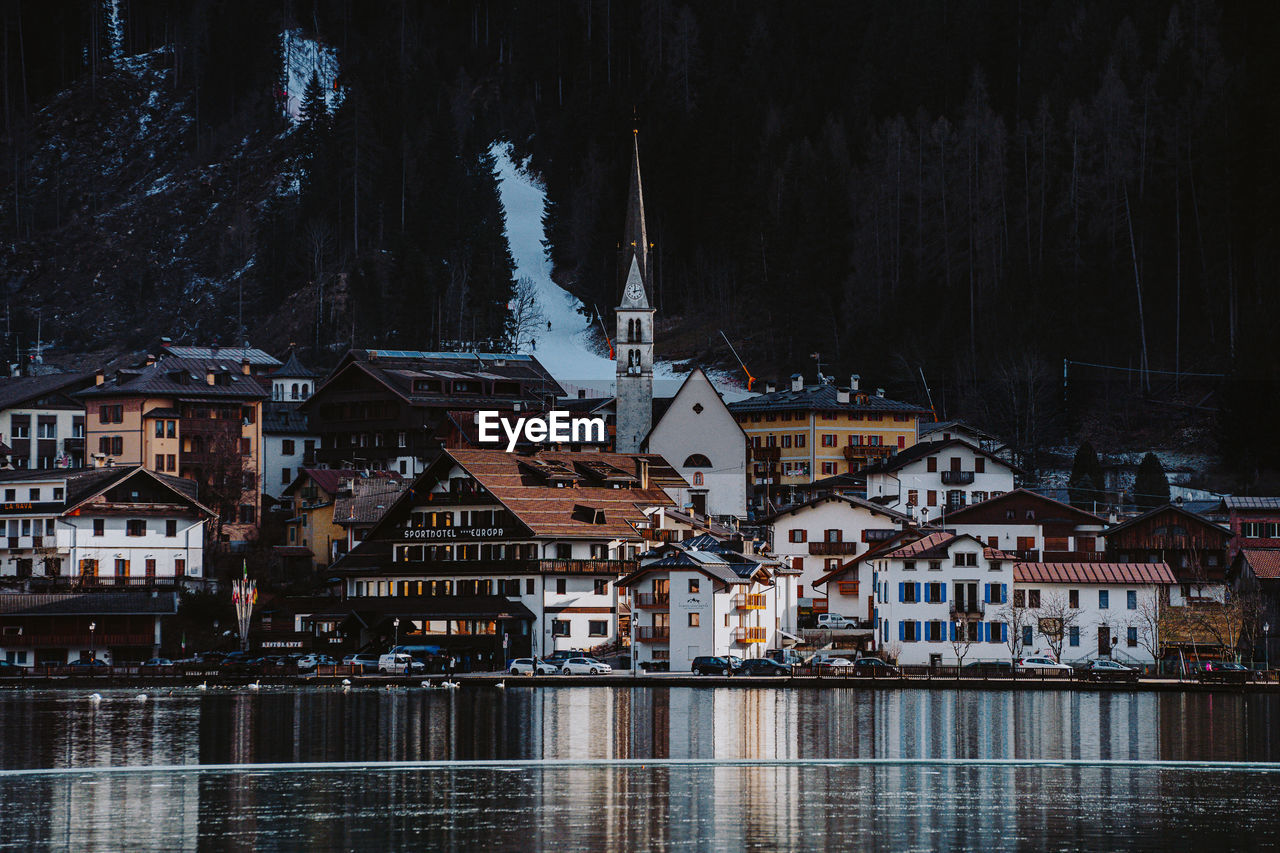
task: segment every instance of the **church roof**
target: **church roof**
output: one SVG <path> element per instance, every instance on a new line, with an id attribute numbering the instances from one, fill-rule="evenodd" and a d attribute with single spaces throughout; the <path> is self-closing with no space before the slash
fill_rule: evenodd
<path id="1" fill-rule="evenodd" d="M 291 348 L 286 362 L 271 374 L 274 378 L 312 378 L 318 376 L 316 372 L 304 366 L 298 358 L 295 350 Z"/>
<path id="2" fill-rule="evenodd" d="M 632 307 L 650 307 L 648 296 L 652 286 L 652 274 L 649 255 L 649 244 L 645 219 L 643 193 L 640 172 L 638 148 L 638 134 L 633 131 L 633 147 L 630 180 L 622 245 L 623 250 L 620 266 L 625 278 L 622 283 L 624 291 L 630 287 L 633 276 L 637 279 L 644 296 L 643 303 Z"/>

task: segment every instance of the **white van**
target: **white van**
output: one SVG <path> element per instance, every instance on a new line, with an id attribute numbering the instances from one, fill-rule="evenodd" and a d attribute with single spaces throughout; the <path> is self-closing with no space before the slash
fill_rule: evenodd
<path id="1" fill-rule="evenodd" d="M 378 660 L 378 672 L 382 674 L 408 674 L 425 672 L 426 667 L 423 663 L 412 658 L 408 653 L 388 653 L 380 656 Z"/>
<path id="2" fill-rule="evenodd" d="M 857 625 L 856 620 L 834 613 L 818 614 L 817 621 L 818 627 L 822 629 L 838 629 L 855 628 Z"/>

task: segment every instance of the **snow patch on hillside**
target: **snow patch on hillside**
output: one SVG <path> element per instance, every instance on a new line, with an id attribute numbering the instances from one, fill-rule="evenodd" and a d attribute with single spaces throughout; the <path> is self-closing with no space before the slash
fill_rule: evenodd
<path id="1" fill-rule="evenodd" d="M 337 50 L 311 38 L 304 37 L 300 28 L 281 32 L 281 51 L 283 64 L 282 79 L 284 85 L 282 109 L 293 123 L 299 120 L 306 88 L 314 73 L 326 94 L 326 102 L 331 113 L 341 104 L 344 92 L 337 84 L 339 69 Z"/>
<path id="2" fill-rule="evenodd" d="M 551 266 L 546 253 L 543 220 L 546 206 L 545 189 L 538 180 L 513 160 L 510 144 L 494 143 L 490 150 L 496 161 L 495 172 L 498 179 L 500 199 L 504 211 L 508 244 L 515 263 L 515 278 L 528 278 L 534 282 L 542 324 L 529 343 L 521 343 L 520 352 L 534 355 L 572 396 L 581 388 L 590 396 L 612 396 L 615 390 L 616 364 L 601 347 L 590 326 L 598 320 L 583 314 L 583 302 L 556 284 L 550 277 Z M 674 395 L 687 374 L 677 371 L 671 362 L 658 361 L 654 370 L 654 395 L 660 397 Z M 709 374 L 727 401 L 748 395 L 722 375 Z M 610 335 L 613 331 L 610 307 L 601 306 Z"/>

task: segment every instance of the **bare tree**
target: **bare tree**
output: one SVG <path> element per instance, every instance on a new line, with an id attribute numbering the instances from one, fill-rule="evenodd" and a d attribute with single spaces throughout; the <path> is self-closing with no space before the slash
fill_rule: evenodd
<path id="1" fill-rule="evenodd" d="M 1010 602 L 997 613 L 1007 627 L 1006 643 L 1009 647 L 1012 659 L 1016 660 L 1023 656 L 1023 634 L 1025 626 L 1032 624 L 1030 616 L 1025 607 L 1024 599 L 1020 594 L 1024 590 L 1015 590 Z"/>
<path id="2" fill-rule="evenodd" d="M 953 631 L 951 643 L 957 662 L 957 666 L 963 666 L 965 657 L 972 649 L 972 642 L 969 638 L 968 631 L 969 622 L 956 620 L 952 625 Z"/>
<path id="3" fill-rule="evenodd" d="M 1161 602 L 1161 594 L 1167 595 L 1166 592 L 1140 598 L 1137 613 L 1132 625 L 1137 628 L 1138 641 L 1140 646 L 1158 663 L 1161 657 L 1161 646 L 1162 640 L 1161 621 L 1168 604 Z"/>
<path id="4" fill-rule="evenodd" d="M 1061 591 L 1044 594 L 1040 607 L 1037 611 L 1039 633 L 1045 636 L 1054 654 L 1055 660 L 1062 661 L 1062 649 L 1070 628 L 1078 623 L 1081 610 L 1070 606 L 1066 593 Z"/>
<path id="5" fill-rule="evenodd" d="M 512 351 L 518 351 L 522 342 L 533 339 L 539 326 L 545 321 L 538 302 L 535 283 L 529 277 L 521 277 L 517 280 L 514 293 L 509 306 L 508 337 Z"/>

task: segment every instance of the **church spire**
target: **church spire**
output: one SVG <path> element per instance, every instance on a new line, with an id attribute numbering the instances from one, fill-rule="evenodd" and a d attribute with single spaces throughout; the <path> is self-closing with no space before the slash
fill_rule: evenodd
<path id="1" fill-rule="evenodd" d="M 622 283 L 625 288 L 632 283 L 633 265 L 638 272 L 641 285 L 647 296 L 652 286 L 652 273 L 650 261 L 650 248 L 646 228 L 638 149 L 638 130 L 633 129 L 633 153 L 622 248 L 620 269 L 624 278 Z"/>

